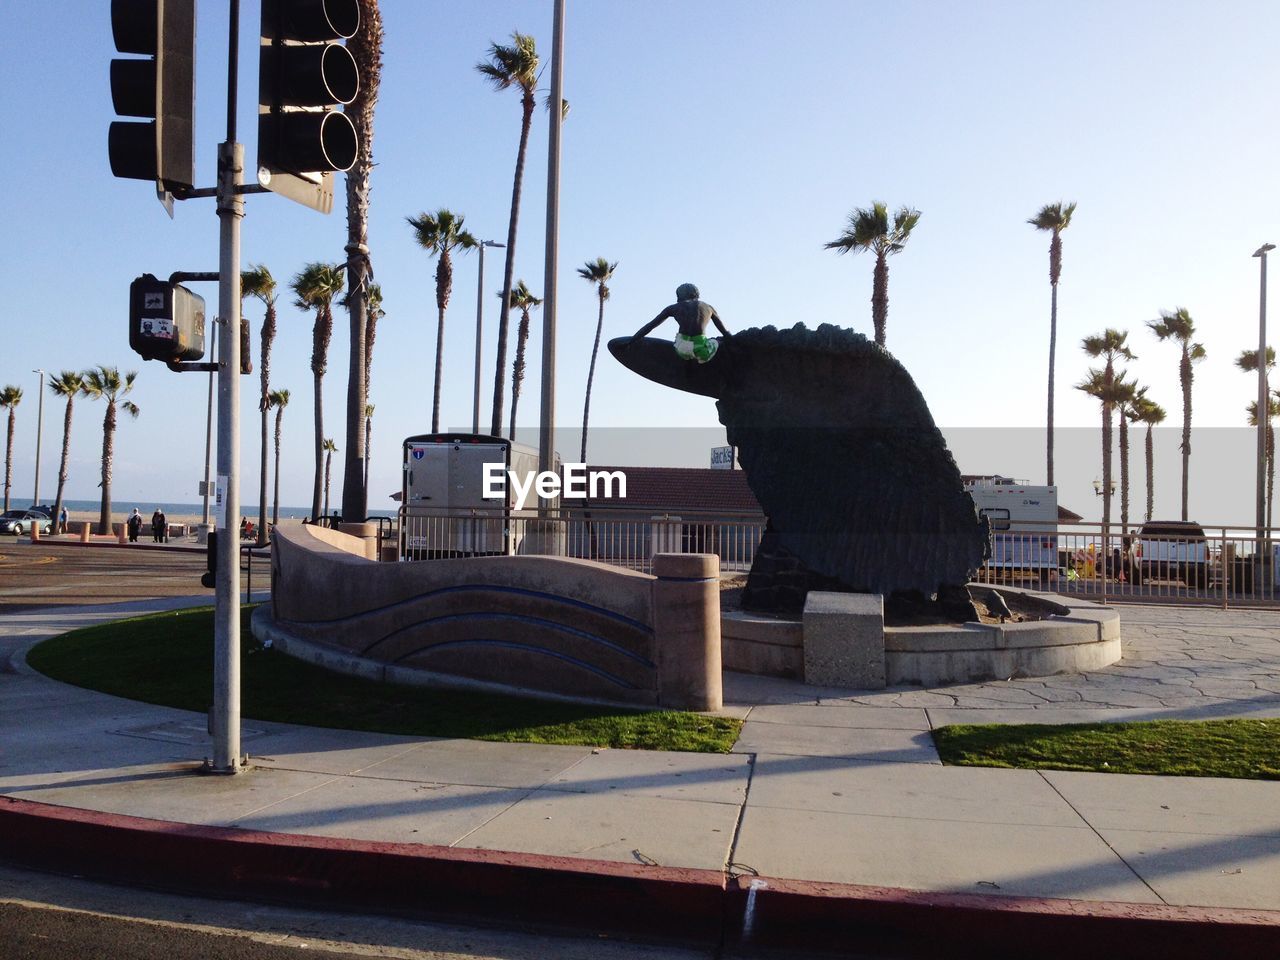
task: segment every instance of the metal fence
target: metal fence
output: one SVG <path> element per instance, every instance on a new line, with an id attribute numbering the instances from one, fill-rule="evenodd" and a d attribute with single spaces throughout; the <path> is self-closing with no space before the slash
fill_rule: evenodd
<path id="1" fill-rule="evenodd" d="M 1023 523 L 1019 530 L 992 533 L 991 555 L 973 578 L 976 582 L 1030 587 L 1102 601 L 1164 601 L 1227 605 L 1258 605 L 1280 603 L 1280 536 L 1274 528 L 1260 537 L 1254 527 L 1203 527 L 1204 536 L 1175 537 L 1142 535 L 1141 525 L 1043 524 Z M 766 522 L 760 515 L 727 514 L 683 516 L 613 508 L 563 510 L 544 518 L 531 511 L 505 515 L 495 511 L 400 513 L 395 533 L 401 561 L 487 555 L 551 555 L 583 558 L 648 572 L 655 553 L 714 553 L 720 557 L 722 572 L 743 573 L 749 571 Z"/>

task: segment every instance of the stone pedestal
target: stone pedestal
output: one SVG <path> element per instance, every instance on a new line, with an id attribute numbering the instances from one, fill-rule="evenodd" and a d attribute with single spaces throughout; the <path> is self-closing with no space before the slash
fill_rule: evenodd
<path id="1" fill-rule="evenodd" d="M 882 595 L 811 591 L 808 595 L 803 614 L 804 678 L 807 684 L 864 689 L 884 688 L 886 681 L 883 599 Z"/>
<path id="2" fill-rule="evenodd" d="M 653 628 L 657 657 L 659 704 L 666 708 L 707 711 L 719 710 L 723 706 L 722 693 L 721 639 L 719 597 L 719 557 L 714 554 L 658 554 L 653 557 Z"/>

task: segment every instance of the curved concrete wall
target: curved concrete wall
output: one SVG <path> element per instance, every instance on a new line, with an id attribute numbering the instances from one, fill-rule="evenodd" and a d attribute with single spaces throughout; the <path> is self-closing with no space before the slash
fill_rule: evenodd
<path id="1" fill-rule="evenodd" d="M 405 563 L 376 563 L 366 559 L 363 541 L 323 527 L 305 525 L 298 529 L 276 529 L 272 558 L 273 600 L 269 619 L 255 616 L 254 633 L 278 641 L 295 654 L 308 644 L 311 659 L 349 671 L 391 679 L 461 678 L 513 690 L 637 705 L 716 710 L 721 706 L 718 595 L 697 586 L 719 579 L 715 556 L 655 557 L 655 577 L 584 560 L 550 557 L 480 557 Z M 654 612 L 680 608 L 676 621 Z"/>

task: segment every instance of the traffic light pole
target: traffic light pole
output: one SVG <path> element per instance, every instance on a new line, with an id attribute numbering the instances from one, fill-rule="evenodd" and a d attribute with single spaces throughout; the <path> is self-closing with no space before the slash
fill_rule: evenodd
<path id="1" fill-rule="evenodd" d="M 217 552 L 215 579 L 214 676 L 213 704 L 210 716 L 213 756 L 207 768 L 210 773 L 237 774 L 242 768 L 240 741 L 240 579 L 239 575 L 240 457 L 239 415 L 240 399 L 240 362 L 241 252 L 240 235 L 245 206 L 240 191 L 244 162 L 243 146 L 235 142 L 239 0 L 231 0 L 230 21 L 227 140 L 218 146 L 217 213 L 220 223 L 218 320 L 224 333 L 219 339 L 217 473 L 223 496 L 218 522 L 221 547 Z"/>

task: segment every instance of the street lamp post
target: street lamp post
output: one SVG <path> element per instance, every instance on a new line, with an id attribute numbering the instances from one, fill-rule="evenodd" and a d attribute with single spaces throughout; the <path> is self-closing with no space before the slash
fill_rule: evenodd
<path id="1" fill-rule="evenodd" d="M 505 244 L 489 240 L 481 240 L 479 244 L 479 263 L 477 289 L 476 333 L 475 342 L 475 366 L 473 404 L 473 434 L 479 434 L 480 421 L 482 362 L 483 310 L 484 267 L 485 247 L 505 248 Z"/>
<path id="2" fill-rule="evenodd" d="M 35 468 L 33 502 L 32 507 L 40 505 L 39 491 L 40 483 L 41 441 L 42 435 L 43 401 L 44 383 L 46 372 L 42 369 L 35 369 L 31 371 L 40 375 L 40 385 L 38 399 L 38 416 L 36 440 Z"/>
<path id="3" fill-rule="evenodd" d="M 565 0 L 555 0 L 553 11 L 553 44 L 550 71 L 551 104 L 548 141 L 546 243 L 544 284 L 542 369 L 539 452 L 539 470 L 545 473 L 555 471 L 555 438 L 554 433 L 555 397 L 558 244 L 561 143 L 561 130 L 563 114 L 563 64 Z M 545 501 L 540 500 L 541 512 L 545 513 Z"/>
<path id="4" fill-rule="evenodd" d="M 1265 466 L 1267 454 L 1266 433 L 1269 408 L 1268 383 L 1266 361 L 1266 299 L 1267 253 L 1275 248 L 1275 244 L 1265 243 L 1251 256 L 1260 259 L 1259 341 L 1257 355 L 1258 390 L 1257 413 L 1256 521 L 1256 530 L 1260 564 L 1265 546 L 1266 530 L 1265 499 Z"/>

